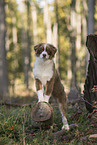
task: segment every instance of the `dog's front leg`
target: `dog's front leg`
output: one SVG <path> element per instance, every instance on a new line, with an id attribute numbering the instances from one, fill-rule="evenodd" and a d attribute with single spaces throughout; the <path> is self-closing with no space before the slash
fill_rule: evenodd
<path id="1" fill-rule="evenodd" d="M 40 80 L 39 79 L 35 79 L 36 85 L 36 89 L 38 97 L 38 102 L 43 101 L 44 101 L 43 91 L 44 92 L 43 86 Z"/>
<path id="2" fill-rule="evenodd" d="M 47 81 L 45 88 L 45 97 L 44 95 L 45 102 L 47 102 L 48 104 L 49 100 L 49 99 L 52 93 L 53 89 L 54 82 L 54 78 L 53 78 L 49 81 Z"/>

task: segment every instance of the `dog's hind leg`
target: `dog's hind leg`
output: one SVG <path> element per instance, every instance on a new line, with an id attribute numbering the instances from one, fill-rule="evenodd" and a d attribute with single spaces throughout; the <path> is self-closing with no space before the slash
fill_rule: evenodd
<path id="1" fill-rule="evenodd" d="M 63 126 L 62 129 L 69 130 L 69 127 L 66 116 L 66 103 L 62 98 L 62 102 L 61 103 L 60 99 L 58 99 L 59 107 L 62 117 Z"/>
<path id="2" fill-rule="evenodd" d="M 57 98 L 58 104 L 59 102 L 59 107 L 62 117 L 63 126 L 62 129 L 69 130 L 69 126 L 66 118 L 66 105 L 67 107 L 66 102 L 66 96 L 63 85 L 62 86 L 61 81 L 57 71 L 56 72 L 56 76 L 54 85 L 52 95 L 53 95 L 56 100 Z"/>

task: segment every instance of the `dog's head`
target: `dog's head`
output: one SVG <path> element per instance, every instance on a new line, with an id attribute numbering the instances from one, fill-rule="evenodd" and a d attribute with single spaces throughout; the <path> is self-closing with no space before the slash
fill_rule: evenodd
<path id="1" fill-rule="evenodd" d="M 47 59 L 52 59 L 54 56 L 57 50 L 56 47 L 55 48 L 52 44 L 46 43 L 40 43 L 34 46 L 35 54 L 36 56 L 41 58 L 42 59 L 46 60 Z"/>

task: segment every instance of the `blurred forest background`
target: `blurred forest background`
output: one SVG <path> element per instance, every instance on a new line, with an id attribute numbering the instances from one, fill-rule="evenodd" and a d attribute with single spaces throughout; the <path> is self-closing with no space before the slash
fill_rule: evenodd
<path id="1" fill-rule="evenodd" d="M 88 34 L 97 33 L 97 0 L 0 0 L 0 96 L 1 100 L 7 100 L 9 96 L 21 96 L 27 92 L 34 92 L 35 88 L 34 87 L 34 80 L 32 72 L 33 66 L 35 60 L 33 46 L 38 43 L 42 42 L 46 42 L 51 43 L 58 48 L 58 52 L 56 56 L 56 66 L 60 73 L 61 78 L 68 92 L 71 87 L 79 87 L 82 92 L 86 76 L 87 64 L 89 56 L 87 51 L 86 44 L 86 39 Z"/>

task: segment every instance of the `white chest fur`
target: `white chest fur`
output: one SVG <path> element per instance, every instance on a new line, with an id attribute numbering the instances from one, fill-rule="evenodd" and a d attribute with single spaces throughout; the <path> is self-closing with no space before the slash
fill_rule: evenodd
<path id="1" fill-rule="evenodd" d="M 44 86 L 48 80 L 49 82 L 51 78 L 52 78 L 53 74 L 53 60 L 48 60 L 44 61 L 43 59 L 36 57 L 36 60 L 34 64 L 33 73 L 35 78 L 39 79 L 42 83 Z"/>

